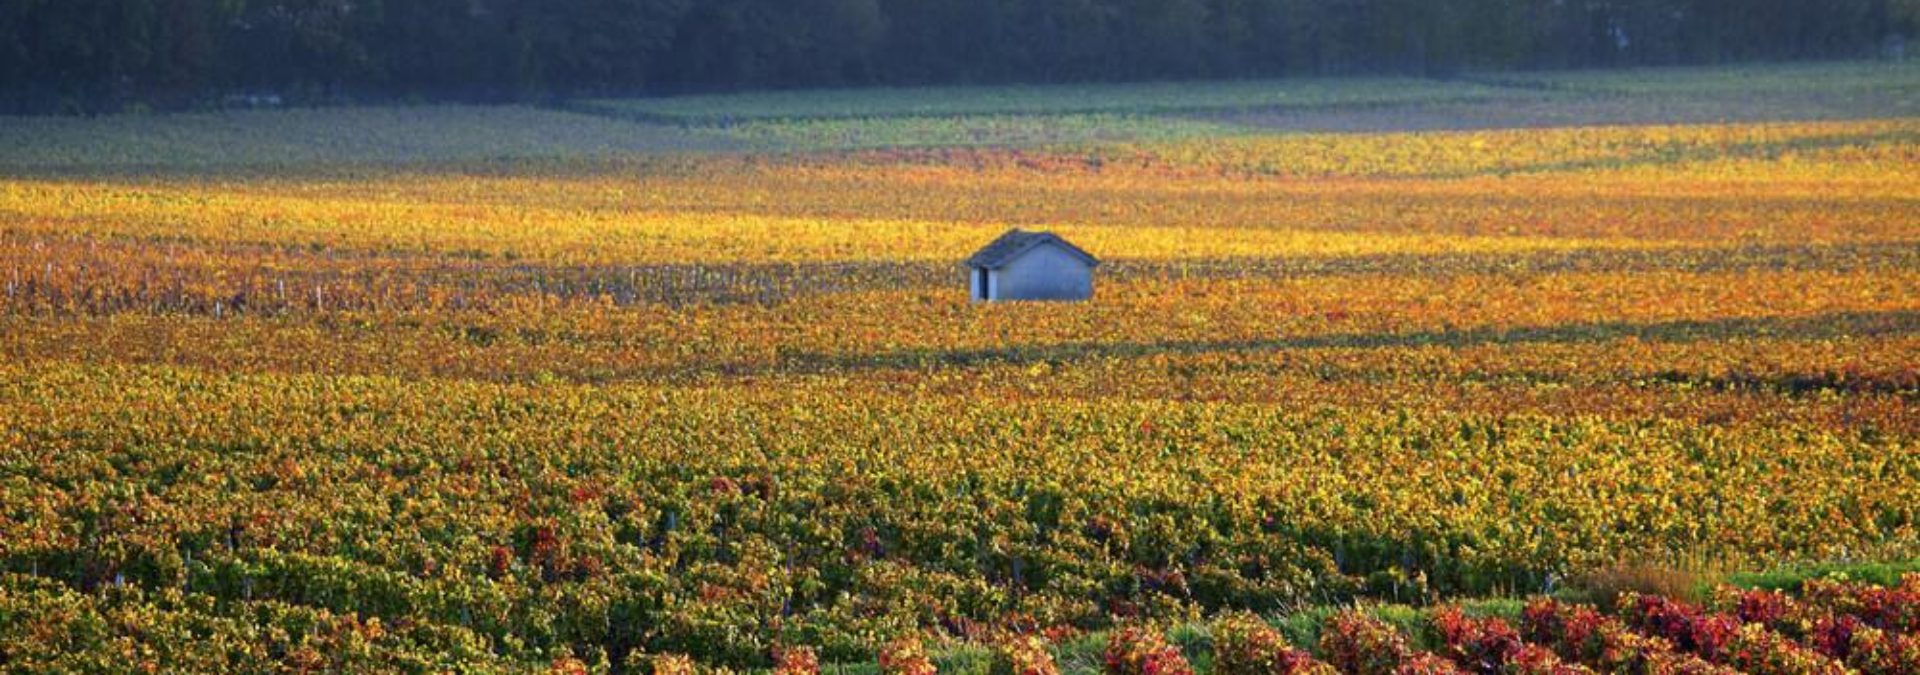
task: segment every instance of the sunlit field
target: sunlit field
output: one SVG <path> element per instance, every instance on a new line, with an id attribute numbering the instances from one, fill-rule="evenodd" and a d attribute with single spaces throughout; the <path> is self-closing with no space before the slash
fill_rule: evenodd
<path id="1" fill-rule="evenodd" d="M 1312 634 L 1271 636 L 1230 617 L 1193 643 L 1223 659 L 1281 638 L 1350 673 L 1340 654 L 1399 629 L 1326 609 L 1349 602 L 1527 598 L 1629 563 L 1720 573 L 1808 563 L 1909 562 L 1920 549 L 1920 117 L 1331 133 L 1288 132 L 1150 107 L 1175 95 L 1151 87 L 1117 98 L 1142 110 L 1076 107 L 1084 93 L 927 104 L 952 119 L 1058 123 L 1061 115 L 1128 115 L 1128 126 L 1179 131 L 895 144 L 869 120 L 851 143 L 540 109 L 328 110 L 128 119 L 5 121 L 0 197 L 0 668 L 524 670 L 566 666 L 763 668 L 802 645 L 829 663 L 867 663 L 896 637 L 924 638 L 945 666 L 995 644 L 1003 667 L 1031 657 L 1015 632 L 1060 643 L 1146 619 L 1202 625 L 1231 610 L 1313 614 Z M 1505 610 L 1542 654 L 1607 673 L 1629 668 L 1585 653 L 1575 623 L 1642 654 L 1696 649 L 1659 616 L 1718 615 L 1750 646 L 1880 673 L 1817 646 L 1815 623 L 1855 616 L 1919 655 L 1912 619 L 1874 619 L 1859 597 L 1918 607 L 1913 579 L 1742 599 L 1729 589 L 1701 608 L 1651 597 L 1599 613 L 1563 596 Z M 1010 227 L 1053 230 L 1103 259 L 1090 303 L 970 303 L 960 260 Z M 741 102 L 774 124 L 842 124 L 841 107 L 918 109 L 896 91 L 867 101 L 776 97 Z M 1442 610 L 1395 657 L 1411 663 L 1494 627 Z M 1384 107 L 1415 121 L 1440 109 L 1319 82 L 1299 95 Z M 240 124 L 264 139 L 181 159 L 163 133 L 227 135 Z M 1238 115 L 1271 109 L 1276 95 L 1250 83 L 1212 94 Z M 1677 672 L 1776 672 L 1697 649 Z M 633 109 L 661 115 L 713 116 L 733 103 L 706 98 Z M 479 132 L 399 133 L 433 114 L 472 120 Z M 275 124 L 321 131 L 279 150 Z M 116 150 L 107 128 L 163 150 Z M 1769 601 L 1803 621 L 1739 613 Z M 1540 94 L 1474 84 L 1474 97 Z"/>

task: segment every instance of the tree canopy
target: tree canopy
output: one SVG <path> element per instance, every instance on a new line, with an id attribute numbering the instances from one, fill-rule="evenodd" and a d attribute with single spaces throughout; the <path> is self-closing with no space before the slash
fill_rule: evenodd
<path id="1" fill-rule="evenodd" d="M 300 102 L 404 95 L 483 101 L 584 93 L 646 93 L 792 87 L 1119 80 L 1387 73 L 1442 75 L 1466 69 L 1569 68 L 1852 57 L 1874 54 L 1892 36 L 1913 34 L 1920 4 L 1913 0 L 832 0 L 5 0 L 0 12 L 0 110 L 113 110 L 135 103 L 183 107 L 240 91 L 271 91 Z"/>

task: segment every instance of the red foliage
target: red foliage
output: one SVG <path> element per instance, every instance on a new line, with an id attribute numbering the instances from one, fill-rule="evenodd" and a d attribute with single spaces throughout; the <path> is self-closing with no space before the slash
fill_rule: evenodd
<path id="1" fill-rule="evenodd" d="M 1731 669 L 1709 663 L 1695 656 L 1678 653 L 1670 641 L 1633 632 L 1620 620 L 1605 616 L 1591 606 L 1566 604 L 1542 597 L 1530 602 L 1522 612 L 1522 634 L 1526 640 L 1550 648 L 1562 658 L 1583 664 L 1604 672 L 1699 674 L 1732 673 Z"/>
<path id="2" fill-rule="evenodd" d="M 1742 622 L 1766 625 L 1777 629 L 1789 623 L 1790 619 L 1797 618 L 1803 614 L 1803 610 L 1791 596 L 1779 591 L 1747 590 L 1736 595 L 1734 613 Z"/>
<path id="3" fill-rule="evenodd" d="M 505 546 L 494 546 L 490 552 L 488 566 L 488 575 L 495 580 L 505 577 L 510 571 L 514 558 L 513 552 Z"/>
<path id="4" fill-rule="evenodd" d="M 1908 635 L 1920 632 L 1920 574 L 1911 573 L 1904 576 L 1901 585 L 1890 588 L 1866 584 L 1851 584 L 1837 581 L 1811 580 L 1804 584 L 1801 593 L 1808 604 L 1820 607 L 1836 614 L 1848 614 L 1859 618 L 1867 625 L 1877 629 Z"/>
<path id="5" fill-rule="evenodd" d="M 1901 635 L 1869 626 L 1861 619 L 1848 615 L 1820 619 L 1816 624 L 1808 640 L 1816 651 L 1839 660 L 1866 675 L 1901 675 L 1920 673 L 1920 640 L 1911 635 Z"/>
<path id="6" fill-rule="evenodd" d="M 883 675 L 935 675 L 936 669 L 927 656 L 919 639 L 905 638 L 891 642 L 883 647 L 877 656 Z"/>
<path id="7" fill-rule="evenodd" d="M 1394 675 L 1413 656 L 1405 636 L 1388 624 L 1358 611 L 1344 611 L 1328 619 L 1322 631 L 1319 648 L 1324 657 L 1343 672 L 1355 675 Z"/>
<path id="8" fill-rule="evenodd" d="M 1667 638 L 1707 660 L 1757 674 L 1844 673 L 1845 667 L 1818 652 L 1799 645 L 1762 624 L 1743 624 L 1735 615 L 1706 613 L 1694 606 L 1664 598 L 1629 594 L 1623 604 L 1626 621 L 1635 627 Z"/>
<path id="9" fill-rule="evenodd" d="M 1289 646 L 1280 633 L 1255 616 L 1243 613 L 1224 616 L 1214 622 L 1212 629 L 1214 665 L 1213 672 L 1217 675 L 1330 675 L 1334 672 L 1331 666 L 1314 660 L 1308 652 Z"/>
<path id="10" fill-rule="evenodd" d="M 789 648 L 777 648 L 774 655 L 775 663 L 772 675 L 818 675 L 820 668 L 818 658 L 812 649 L 805 647 L 793 647 Z"/>
<path id="11" fill-rule="evenodd" d="M 1103 656 L 1105 671 L 1108 675 L 1193 675 L 1192 669 L 1177 647 L 1168 643 L 1158 631 L 1137 627 L 1130 627 L 1113 632 Z"/>
<path id="12" fill-rule="evenodd" d="M 1458 607 L 1443 607 L 1433 611 L 1431 623 L 1444 645 L 1441 653 L 1469 672 L 1490 674 L 1499 672 L 1524 646 L 1518 632 L 1505 621 L 1498 619 L 1477 619 L 1467 616 Z"/>
<path id="13" fill-rule="evenodd" d="M 1392 671 L 1393 675 L 1460 675 L 1467 672 L 1457 667 L 1454 662 L 1442 656 L 1429 652 L 1419 652 L 1408 657 Z"/>

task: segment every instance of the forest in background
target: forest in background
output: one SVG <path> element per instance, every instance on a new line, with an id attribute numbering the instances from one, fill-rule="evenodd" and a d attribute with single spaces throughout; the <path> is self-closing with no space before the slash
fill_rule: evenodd
<path id="1" fill-rule="evenodd" d="M 587 94 L 652 94 L 808 87 L 1389 74 L 1444 76 L 1466 70 L 1614 67 L 1862 57 L 1889 53 L 1920 25 L 1920 0 L 969 0 L 173 0 L 9 0 L 0 3 L 0 113 L 82 113 L 210 107 L 246 92 L 291 105 L 390 100 L 522 101 Z"/>

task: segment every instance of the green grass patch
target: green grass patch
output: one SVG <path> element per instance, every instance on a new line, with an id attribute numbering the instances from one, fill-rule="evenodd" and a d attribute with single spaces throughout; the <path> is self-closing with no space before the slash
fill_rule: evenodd
<path id="1" fill-rule="evenodd" d="M 1805 582 L 1812 579 L 1831 579 L 1871 583 L 1882 586 L 1896 586 L 1905 574 L 1920 573 L 1920 559 L 1901 561 L 1862 563 L 1823 563 L 1789 566 L 1761 572 L 1728 574 L 1725 582 L 1736 587 L 1769 590 L 1798 591 Z"/>
<path id="2" fill-rule="evenodd" d="M 1082 145 L 1108 142 L 1171 141 L 1253 134 L 1257 129 L 1221 122 L 1174 117 L 1110 114 L 1021 115 L 996 114 L 935 117 L 883 117 L 785 120 L 758 120 L 713 130 L 717 133 L 752 147 L 785 150 L 933 147 Z"/>
<path id="3" fill-rule="evenodd" d="M 195 171 L 254 169 L 273 171 L 324 166 L 393 166 L 533 160 L 609 158 L 734 149 L 738 143 L 719 134 L 522 106 L 423 106 L 415 107 L 357 107 L 147 115 L 120 115 L 94 118 L 48 117 L 11 118 L 0 124 L 0 173 Z"/>
<path id="4" fill-rule="evenodd" d="M 1866 92 L 1900 92 L 1909 96 L 1920 95 L 1920 61 L 1851 61 L 1784 64 L 1757 64 L 1709 67 L 1677 67 L 1492 74 L 1474 77 L 1474 81 L 1488 84 L 1559 92 L 1637 96 L 1739 96 L 1787 94 L 1841 95 Z"/>
<path id="5" fill-rule="evenodd" d="M 1350 78 L 1058 85 L 958 86 L 791 91 L 647 98 L 585 100 L 572 105 L 578 109 L 617 116 L 700 125 L 734 125 L 753 121 L 1019 115 L 1111 114 L 1164 114 L 1230 110 L 1400 104 L 1445 101 L 1486 100 L 1514 94 L 1502 88 L 1469 82 L 1406 78 Z"/>
<path id="6" fill-rule="evenodd" d="M 1564 105 L 1573 111 L 1603 98 L 1660 111 L 1663 101 L 1733 101 L 1744 110 L 1783 106 L 1783 116 L 1809 96 L 1820 100 L 1819 110 L 1893 111 L 1920 110 L 1920 64 L 1856 62 L 1757 66 L 1499 74 L 1460 80 L 1381 78 L 1219 81 L 1209 82 L 828 90 L 579 101 L 558 110 L 518 106 L 396 106 L 111 116 L 11 118 L 0 126 L 0 173 L 29 174 L 178 171 L 283 170 L 343 166 L 483 165 L 535 161 L 572 161 L 712 151 L 803 151 L 906 147 L 1091 145 L 1143 141 L 1173 141 L 1273 133 L 1277 129 L 1252 118 L 1268 112 L 1309 111 L 1318 116 L 1404 114 L 1410 127 L 1447 126 L 1460 105 Z"/>

